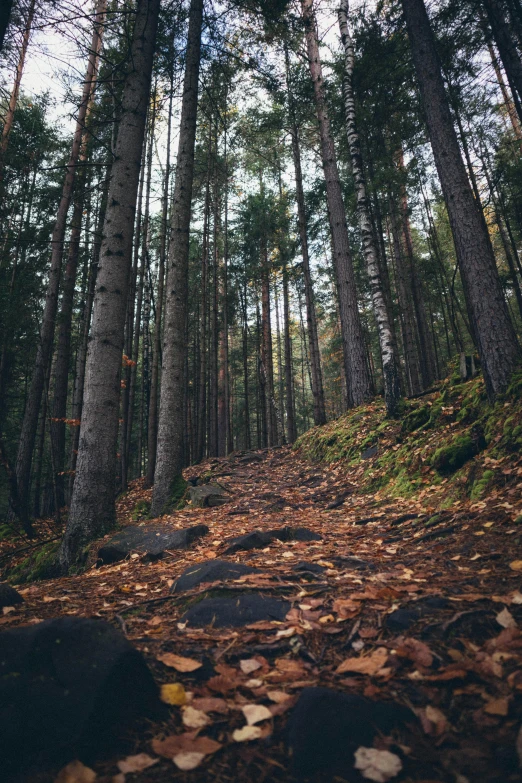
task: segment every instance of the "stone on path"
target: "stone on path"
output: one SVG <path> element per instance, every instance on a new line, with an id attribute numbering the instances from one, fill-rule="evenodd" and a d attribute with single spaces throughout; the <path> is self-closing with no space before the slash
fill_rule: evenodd
<path id="1" fill-rule="evenodd" d="M 259 572 L 259 569 L 240 563 L 231 562 L 218 559 L 214 559 L 189 566 L 180 576 L 172 586 L 171 592 L 180 592 L 190 590 L 203 583 L 208 583 L 218 581 L 228 581 L 236 579 L 245 574 L 255 573 Z"/>
<path id="2" fill-rule="evenodd" d="M 287 743 L 292 755 L 293 773 L 299 778 L 311 776 L 320 771 L 331 776 L 337 775 L 351 780 L 354 773 L 354 753 L 360 746 L 371 747 L 376 733 L 388 734 L 396 727 L 406 722 L 415 722 L 415 717 L 408 709 L 392 702 L 374 702 L 355 694 L 349 694 L 321 687 L 303 689 L 287 723 Z"/>
<path id="3" fill-rule="evenodd" d="M 165 710 L 158 697 L 158 689 L 142 656 L 127 640 L 123 634 L 104 621 L 80 618 L 59 618 L 36 624 L 0 632 L 0 757 L 2 761 L 2 780 L 8 778 L 23 767 L 36 764 L 40 772 L 49 764 L 63 764 L 77 757 L 86 762 L 121 747 L 121 740 L 137 720 L 163 717 Z"/>
<path id="4" fill-rule="evenodd" d="M 216 628 L 233 627 L 240 627 L 260 621 L 283 621 L 292 605 L 287 601 L 258 594 L 241 594 L 236 597 L 220 598 L 211 598 L 205 599 L 195 604 L 185 613 L 182 620 L 188 622 L 189 627 L 200 627 L 211 626 Z"/>
<path id="5" fill-rule="evenodd" d="M 16 605 L 24 602 L 23 598 L 12 586 L 7 583 L 0 583 L 0 608 Z"/>
<path id="6" fill-rule="evenodd" d="M 323 539 L 320 535 L 304 527 L 294 527 L 287 526 L 277 529 L 265 531 L 258 530 L 228 540 L 228 546 L 224 554 L 231 554 L 241 550 L 250 550 L 256 548 L 263 548 L 267 546 L 275 539 L 285 542 L 294 541 L 318 541 Z"/>
<path id="7" fill-rule="evenodd" d="M 207 534 L 209 530 L 206 525 L 197 525 L 183 529 L 177 529 L 165 524 L 154 523 L 143 526 L 128 526 L 102 546 L 98 552 L 98 558 L 105 564 L 113 563 L 123 559 L 135 552 L 153 559 L 161 557 L 166 550 L 175 549 L 187 549 L 200 537 Z"/>
<path id="8" fill-rule="evenodd" d="M 312 575 L 319 575 L 325 572 L 326 568 L 316 563 L 309 562 L 305 561 L 301 561 L 293 566 L 292 570 L 301 573 Z"/>
<path id="9" fill-rule="evenodd" d="M 193 507 L 198 508 L 215 507 L 228 502 L 230 495 L 220 486 L 207 484 L 199 486 L 190 486 L 188 491 L 190 500 Z"/>
<path id="10" fill-rule="evenodd" d="M 424 599 L 419 600 L 397 609 L 388 615 L 385 621 L 386 627 L 393 632 L 401 632 L 407 630 L 421 618 L 435 611 L 444 609 L 451 605 L 448 599 L 438 596 L 431 596 Z"/>

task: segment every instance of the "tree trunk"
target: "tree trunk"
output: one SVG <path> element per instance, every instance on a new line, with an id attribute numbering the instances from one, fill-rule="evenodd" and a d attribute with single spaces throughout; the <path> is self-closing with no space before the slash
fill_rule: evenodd
<path id="1" fill-rule="evenodd" d="M 288 50 L 285 45 L 286 76 L 288 100 L 290 116 L 290 129 L 296 188 L 296 200 L 298 216 L 299 234 L 303 267 L 307 324 L 307 330 L 312 369 L 312 391 L 314 407 L 314 425 L 321 425 L 326 423 L 326 414 L 323 383 L 314 294 L 310 268 L 306 212 L 303 186 L 299 138 L 299 130 L 296 122 L 294 98 L 290 84 L 290 75 Z"/>
<path id="2" fill-rule="evenodd" d="M 208 148 L 207 155 L 208 159 L 203 222 L 202 257 L 201 266 L 201 304 L 200 327 L 200 390 L 198 414 L 198 441 L 196 453 L 196 461 L 200 462 L 206 453 L 207 435 L 207 339 L 208 307 L 208 262 L 209 240 L 210 206 L 210 165 L 212 136 L 209 130 Z"/>
<path id="3" fill-rule="evenodd" d="M 87 360 L 82 417 L 77 468 L 69 519 L 59 556 L 62 567 L 65 571 L 81 559 L 83 547 L 91 539 L 104 533 L 115 524 L 116 449 L 117 445 L 121 367 L 128 290 L 132 256 L 132 242 L 140 167 L 151 81 L 151 75 L 160 0 L 138 0 L 130 50 L 129 65 L 123 88 L 121 116 L 111 174 L 94 303 L 92 332 Z"/>
<path id="4" fill-rule="evenodd" d="M 153 352 L 148 429 L 148 456 L 146 482 L 147 488 L 153 485 L 156 460 L 158 421 L 158 406 L 160 371 L 161 363 L 160 359 L 161 349 L 162 317 L 164 293 L 166 251 L 167 245 L 169 190 L 171 169 L 170 162 L 170 151 L 172 128 L 172 108 L 174 87 L 172 70 L 170 81 L 170 89 L 166 149 L 166 159 L 163 191 L 159 256 L 158 282 L 154 330 Z"/>
<path id="5" fill-rule="evenodd" d="M 500 66 L 492 44 L 488 39 L 487 45 L 493 68 L 500 88 L 504 103 L 505 108 L 509 117 L 514 133 L 522 149 L 522 132 L 521 121 L 518 115 L 512 99 L 508 92 Z"/>
<path id="6" fill-rule="evenodd" d="M 363 333 L 358 310 L 354 273 L 349 242 L 345 211 L 336 156 L 325 99 L 322 73 L 313 8 L 313 0 L 301 0 L 302 15 L 305 25 L 309 66 L 314 88 L 314 93 L 321 143 L 321 154 L 326 186 L 329 218 L 333 249 L 333 260 L 338 292 L 345 369 L 348 385 L 349 404 L 356 406 L 362 404 L 371 397 L 371 387 L 366 358 L 366 352 Z"/>
<path id="7" fill-rule="evenodd" d="M 45 380 L 51 359 L 56 317 L 63 251 L 68 214 L 85 127 L 85 123 L 95 78 L 100 36 L 105 12 L 105 0 L 100 0 L 101 5 L 97 11 L 87 68 L 70 155 L 66 170 L 56 221 L 52 232 L 50 269 L 40 335 L 32 378 L 21 431 L 16 466 L 17 483 L 23 517 L 21 522 L 28 533 L 31 529 L 26 501 L 29 495 L 31 464 L 38 421 L 38 417 Z"/>
<path id="8" fill-rule="evenodd" d="M 512 92 L 519 119 L 522 120 L 522 61 L 511 33 L 510 25 L 506 18 L 507 10 L 502 0 L 482 0 L 487 16 Z"/>
<path id="9" fill-rule="evenodd" d="M 491 400 L 506 389 L 520 354 L 519 348 L 503 295 L 489 237 L 486 232 L 466 174 L 446 95 L 434 37 L 423 0 L 402 0 L 421 96 L 437 169 L 447 208 L 455 244 L 460 261 L 460 269 L 467 297 L 473 331 L 476 335 L 488 395 Z"/>
<path id="10" fill-rule="evenodd" d="M 284 321 L 284 344 L 285 366 L 285 387 L 287 419 L 287 439 L 290 444 L 294 443 L 297 437 L 294 390 L 293 365 L 292 344 L 290 330 L 290 307 L 289 298 L 288 275 L 286 262 L 283 267 L 283 299 Z M 315 405 L 316 401 L 314 396 L 314 424 L 316 411 Z M 312 366 L 312 385 L 314 381 Z M 309 338 L 310 344 L 314 341 Z"/>
<path id="11" fill-rule="evenodd" d="M 187 310 L 189 236 L 194 166 L 194 154 L 198 99 L 198 84 L 200 64 L 203 0 L 191 0 L 179 143 L 172 214 L 171 235 L 168 260 L 165 322 L 163 342 L 163 363 L 158 436 L 157 460 L 151 512 L 157 517 L 168 505 L 172 483 L 178 481 L 183 467 L 183 414 L 185 341 Z"/>
<path id="12" fill-rule="evenodd" d="M 26 23 L 22 38 L 22 42 L 13 85 L 7 110 L 4 120 L 0 144 L 0 182 L 3 177 L 3 168 L 11 130 L 18 101 L 19 92 L 24 66 L 25 59 L 30 37 L 35 8 L 35 0 L 30 0 Z"/>
<path id="13" fill-rule="evenodd" d="M 356 118 L 355 102 L 353 86 L 354 54 L 353 42 L 349 33 L 347 16 L 348 12 L 348 0 L 341 0 L 338 16 L 340 32 L 345 54 L 345 66 L 343 83 L 346 127 L 356 194 L 359 225 L 370 286 L 374 313 L 378 332 L 383 374 L 385 403 L 388 417 L 396 414 L 401 395 L 399 368 L 395 348 L 392 329 L 390 325 L 384 292 L 380 273 L 377 248 L 374 239 L 372 223 L 370 216 L 363 160 Z"/>

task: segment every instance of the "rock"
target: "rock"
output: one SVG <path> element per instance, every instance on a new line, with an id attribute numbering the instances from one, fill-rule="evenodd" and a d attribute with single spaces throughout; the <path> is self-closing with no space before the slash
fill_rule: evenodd
<path id="1" fill-rule="evenodd" d="M 256 548 L 263 548 L 269 545 L 275 539 L 285 542 L 294 541 L 314 541 L 323 540 L 320 535 L 304 527 L 295 527 L 286 526 L 281 528 L 267 531 L 255 531 L 228 540 L 228 546 L 224 554 L 231 554 L 241 550 L 250 550 Z"/>
<path id="2" fill-rule="evenodd" d="M 375 565 L 355 556 L 341 556 L 332 558 L 335 565 L 339 568 L 361 570 L 375 570 L 376 566 Z"/>
<path id="3" fill-rule="evenodd" d="M 212 507 L 215 506 L 222 505 L 228 501 L 229 495 L 223 488 L 215 485 L 206 484 L 201 486 L 189 486 L 189 496 L 192 506 L 198 508 Z"/>
<path id="4" fill-rule="evenodd" d="M 98 552 L 98 558 L 105 564 L 113 563 L 125 558 L 134 552 L 138 552 L 141 555 L 147 555 L 149 559 L 159 559 L 167 549 L 186 549 L 196 540 L 210 531 L 206 525 L 198 525 L 183 529 L 176 529 L 168 525 L 155 523 L 143 526 L 128 526 L 100 548 Z"/>
<path id="5" fill-rule="evenodd" d="M 36 764 L 40 773 L 50 764 L 63 764 L 77 757 L 86 762 L 121 747 L 121 740 L 137 720 L 163 718 L 166 709 L 159 700 L 157 687 L 143 657 L 127 640 L 123 634 L 104 621 L 80 618 L 60 618 L 5 631 L 0 634 L 0 756 L 2 760 L 2 780 L 8 778 L 23 767 Z"/>
<path id="6" fill-rule="evenodd" d="M 0 608 L 9 606 L 13 606 L 24 602 L 23 598 L 12 586 L 7 583 L 0 583 Z"/>
<path id="7" fill-rule="evenodd" d="M 361 459 L 365 460 L 370 459 L 376 456 L 378 452 L 378 445 L 375 445 L 368 448 L 361 453 Z"/>
<path id="8" fill-rule="evenodd" d="M 439 596 L 432 596 L 409 604 L 396 610 L 386 617 L 385 624 L 388 629 L 395 632 L 401 632 L 407 630 L 422 617 L 434 611 L 447 608 L 450 604 L 449 600 Z"/>
<path id="9" fill-rule="evenodd" d="M 293 566 L 292 570 L 296 572 L 311 575 L 319 575 L 325 572 L 326 568 L 316 563 L 301 561 Z"/>
<path id="10" fill-rule="evenodd" d="M 225 581 L 237 579 L 240 575 L 259 572 L 259 569 L 242 564 L 216 559 L 189 566 L 181 575 L 172 586 L 171 592 L 180 592 L 192 589 L 198 585 L 206 582 Z"/>
<path id="11" fill-rule="evenodd" d="M 216 628 L 229 627 L 240 627 L 263 620 L 268 621 L 274 620 L 283 621 L 291 607 L 290 602 L 267 596 L 256 594 L 241 594 L 236 597 L 226 598 L 210 598 L 202 600 L 191 607 L 185 614 L 182 619 L 188 622 L 189 626 L 196 627 L 212 626 Z"/>
<path id="12" fill-rule="evenodd" d="M 415 716 L 408 709 L 392 702 L 373 702 L 355 694 L 348 694 L 325 688 L 304 688 L 287 723 L 287 743 L 292 756 L 293 773 L 299 778 L 311 776 L 319 772 L 325 773 L 329 780 L 336 775 L 352 780 L 354 765 L 354 752 L 359 746 L 370 747 L 377 732 L 388 734 L 396 727 L 406 722 L 416 722 Z"/>

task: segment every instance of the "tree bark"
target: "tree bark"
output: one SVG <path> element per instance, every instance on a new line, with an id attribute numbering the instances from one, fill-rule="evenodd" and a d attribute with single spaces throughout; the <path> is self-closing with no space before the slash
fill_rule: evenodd
<path id="1" fill-rule="evenodd" d="M 338 12 L 338 18 L 341 37 L 345 53 L 345 65 L 343 86 L 346 128 L 356 194 L 359 225 L 372 298 L 373 308 L 378 332 L 383 374 L 385 403 L 388 416 L 395 416 L 401 396 L 399 368 L 394 342 L 392 329 L 390 325 L 382 281 L 380 273 L 377 248 L 375 244 L 367 194 L 367 189 L 360 140 L 357 125 L 353 82 L 354 60 L 354 48 L 348 26 L 348 0 L 341 0 Z"/>
<path id="2" fill-rule="evenodd" d="M 512 92 L 519 119 L 522 120 L 522 61 L 511 33 L 511 28 L 506 18 L 507 10 L 502 0 L 482 0 L 487 16 Z"/>
<path id="3" fill-rule="evenodd" d="M 60 202 L 51 240 L 51 256 L 49 276 L 39 341 L 31 383 L 23 420 L 17 457 L 16 470 L 18 491 L 21 502 L 22 524 L 28 533 L 31 529 L 26 501 L 29 495 L 31 464 L 38 421 L 38 417 L 46 375 L 51 359 L 57 309 L 64 243 L 67 223 L 67 216 L 72 196 L 78 161 L 80 155 L 86 120 L 95 78 L 100 36 L 105 10 L 105 0 L 100 0 L 101 5 L 96 17 L 87 68 L 69 160 L 67 164 Z"/>
<path id="4" fill-rule="evenodd" d="M 287 421 L 287 439 L 290 444 L 294 443 L 297 438 L 297 433 L 295 409 L 293 368 L 293 359 L 292 344 L 290 330 L 290 311 L 288 277 L 288 272 L 286 262 L 283 266 L 283 299 L 284 321 L 284 344 L 285 366 L 285 386 Z M 316 402 L 314 396 L 314 424 L 316 416 L 315 404 Z M 313 366 L 312 368 L 312 385 L 314 381 Z M 309 342 L 312 343 L 309 335 Z"/>
<path id="5" fill-rule="evenodd" d="M 5 156 L 8 146 L 9 138 L 13 123 L 18 100 L 19 92 L 24 66 L 26 54 L 30 38 L 35 9 L 35 0 L 31 0 L 29 7 L 22 39 L 22 43 L 16 70 L 14 82 L 4 122 L 0 144 L 0 182 L 2 179 Z"/>
<path id="6" fill-rule="evenodd" d="M 313 6 L 313 0 L 301 0 L 302 14 L 305 26 L 309 66 L 313 84 L 315 101 L 321 141 L 321 154 L 326 186 L 330 227 L 332 238 L 334 268 L 338 292 L 345 370 L 347 379 L 349 404 L 356 406 L 362 404 L 371 397 L 371 386 L 367 363 L 363 332 L 358 310 L 354 273 L 337 161 L 324 94 L 324 88 Z"/>
<path id="7" fill-rule="evenodd" d="M 504 298 L 489 237 L 486 232 L 467 177 L 452 119 L 442 77 L 441 66 L 427 12 L 423 0 L 402 0 L 421 96 L 437 169 L 448 211 L 450 223 L 459 260 L 473 331 L 476 335 L 488 396 L 492 401 L 507 388 L 513 371 L 520 357 L 520 351 Z"/>
<path id="8" fill-rule="evenodd" d="M 200 64 L 203 0 L 191 0 L 179 143 L 176 172 L 167 276 L 165 322 L 163 342 L 163 363 L 158 434 L 157 460 L 151 512 L 157 517 L 168 505 L 172 482 L 178 480 L 183 467 L 183 417 L 185 338 L 186 331 L 189 241 L 194 163 L 194 154 L 198 100 L 198 84 Z"/>
<path id="9" fill-rule="evenodd" d="M 123 88 L 121 116 L 111 174 L 94 303 L 92 332 L 87 360 L 83 406 L 76 474 L 69 518 L 59 557 L 62 568 L 66 570 L 82 559 L 82 550 L 87 542 L 111 528 L 115 521 L 116 450 L 118 430 L 121 366 L 129 280 L 132 256 L 132 246 L 136 201 L 149 95 L 160 0 L 138 0 L 130 50 L 129 64 Z"/>

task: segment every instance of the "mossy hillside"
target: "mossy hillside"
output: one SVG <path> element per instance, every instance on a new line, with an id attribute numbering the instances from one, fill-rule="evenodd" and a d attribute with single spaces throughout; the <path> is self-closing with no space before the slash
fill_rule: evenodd
<path id="1" fill-rule="evenodd" d="M 48 542 L 17 563 L 14 567 L 5 571 L 4 576 L 12 583 L 22 584 L 45 579 L 51 579 L 59 576 L 59 569 L 57 556 L 60 542 Z"/>
<path id="2" fill-rule="evenodd" d="M 492 406 L 488 402 L 482 377 L 463 383 L 456 372 L 447 379 L 439 391 L 418 400 L 406 400 L 399 420 L 386 419 L 384 405 L 380 400 L 350 411 L 324 426 L 312 429 L 299 438 L 294 446 L 303 457 L 318 462 L 340 464 L 355 475 L 355 482 L 361 493 L 378 492 L 384 497 L 420 497 L 441 508 L 449 507 L 455 500 L 466 498 L 478 499 L 509 481 L 509 465 L 522 449 L 522 371 L 515 375 L 507 393 Z M 379 444 L 376 458 L 365 460 L 361 456 L 369 445 Z"/>

